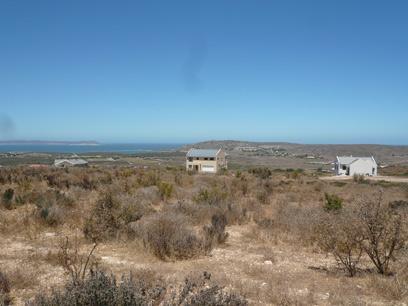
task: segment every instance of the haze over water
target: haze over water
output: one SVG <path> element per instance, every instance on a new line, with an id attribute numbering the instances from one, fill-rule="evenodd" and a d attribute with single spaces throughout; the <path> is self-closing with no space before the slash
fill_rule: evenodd
<path id="1" fill-rule="evenodd" d="M 109 153 L 126 153 L 128 154 L 142 152 L 154 152 L 174 150 L 180 147 L 183 144 L 162 144 L 158 143 L 148 144 L 137 143 L 119 144 L 104 144 L 88 145 L 80 145 L 58 144 L 6 144 L 0 145 L 0 152 L 28 152 L 51 153 L 90 153 L 94 152 Z"/>

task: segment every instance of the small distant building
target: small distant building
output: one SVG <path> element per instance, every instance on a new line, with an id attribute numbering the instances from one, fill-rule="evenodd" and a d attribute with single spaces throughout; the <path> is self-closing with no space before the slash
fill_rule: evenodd
<path id="1" fill-rule="evenodd" d="M 88 166 L 88 162 L 86 160 L 82 159 L 56 159 L 54 162 L 54 166 L 57 167 L 63 168 L 70 167 L 84 167 Z"/>
<path id="2" fill-rule="evenodd" d="M 222 169 L 226 169 L 227 165 L 226 152 L 222 149 L 198 149 L 192 148 L 187 152 L 186 159 L 186 171 L 194 171 L 202 173 L 215 173 Z"/>
<path id="3" fill-rule="evenodd" d="M 377 171 L 378 167 L 374 157 L 364 157 L 342 156 L 337 156 L 335 164 L 335 169 L 336 175 L 344 175 L 349 176 L 358 175 L 373 176 L 377 176 Z"/>
<path id="4" fill-rule="evenodd" d="M 35 169 L 39 169 L 48 168 L 48 165 L 44 164 L 30 164 L 29 167 Z"/>

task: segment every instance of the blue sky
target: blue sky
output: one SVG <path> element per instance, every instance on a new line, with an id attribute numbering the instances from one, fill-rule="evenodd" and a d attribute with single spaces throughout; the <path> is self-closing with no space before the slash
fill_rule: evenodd
<path id="1" fill-rule="evenodd" d="M 234 139 L 264 141 L 286 141 L 306 143 L 367 143 L 408 144 L 408 1 L 321 0 L 300 1 L 214 1 L 123 1 L 41 0 L 35 1 L 1 0 L 0 5 L 0 139 L 91 140 L 106 142 L 191 142 L 212 139 Z"/>

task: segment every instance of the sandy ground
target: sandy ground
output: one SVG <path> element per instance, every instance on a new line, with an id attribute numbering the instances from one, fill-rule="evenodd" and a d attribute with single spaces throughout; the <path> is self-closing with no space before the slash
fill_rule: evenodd
<path id="1" fill-rule="evenodd" d="M 332 257 L 317 253 L 299 246 L 295 247 L 282 243 L 263 243 L 257 242 L 249 235 L 251 231 L 251 225 L 228 227 L 229 238 L 227 244 L 213 250 L 210 256 L 202 256 L 196 259 L 176 262 L 164 262 L 146 254 L 131 243 L 115 243 L 100 245 L 95 253 L 100 259 L 104 266 L 118 275 L 137 269 L 149 269 L 164 277 L 169 282 L 179 283 L 189 273 L 206 271 L 212 274 L 213 279 L 246 296 L 252 305 L 273 305 L 280 304 L 285 301 L 290 304 L 309 305 L 329 305 L 343 303 L 357 305 L 385 305 L 385 301 L 374 299 L 375 295 L 371 295 L 366 274 L 351 279 L 336 269 L 336 265 Z M 13 289 L 12 293 L 15 305 L 23 305 L 25 300 L 40 288 L 48 290 L 57 284 L 61 284 L 65 279 L 62 269 L 56 266 L 51 266 L 44 255 L 52 249 L 57 237 L 49 233 L 34 242 L 23 238 L 5 239 L 0 240 L 0 265 L 12 269 L 17 266 L 24 267 L 23 273 L 35 270 L 38 284 L 33 288 L 28 290 L 23 286 Z"/>
<path id="2" fill-rule="evenodd" d="M 388 176 L 375 176 L 373 177 L 367 176 L 364 178 L 369 180 L 376 181 L 382 181 L 400 183 L 408 183 L 408 178 L 404 177 Z M 353 180 L 353 176 L 323 176 L 325 177 L 320 177 L 321 180 L 332 181 L 336 181 Z"/>

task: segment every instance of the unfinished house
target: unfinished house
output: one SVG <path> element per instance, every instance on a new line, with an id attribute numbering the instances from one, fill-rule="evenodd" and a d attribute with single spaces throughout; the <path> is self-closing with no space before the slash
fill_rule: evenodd
<path id="1" fill-rule="evenodd" d="M 226 152 L 222 149 L 196 149 L 192 148 L 187 152 L 186 159 L 186 171 L 195 171 L 201 173 L 215 173 L 222 169 L 226 169 L 227 165 Z"/>
<path id="2" fill-rule="evenodd" d="M 378 167 L 374 157 L 364 157 L 342 156 L 337 156 L 335 163 L 335 171 L 336 175 L 344 175 L 349 176 L 358 175 L 373 176 L 377 176 L 377 169 Z"/>

